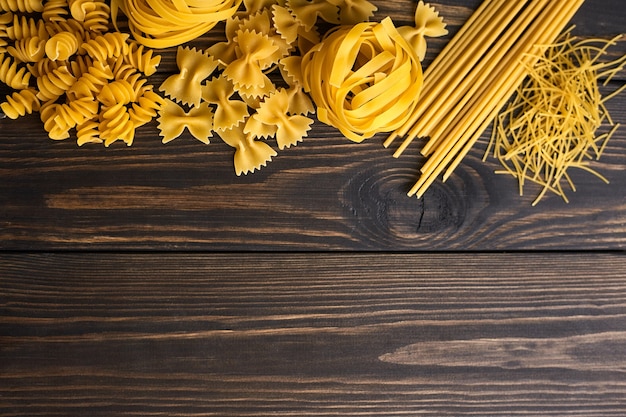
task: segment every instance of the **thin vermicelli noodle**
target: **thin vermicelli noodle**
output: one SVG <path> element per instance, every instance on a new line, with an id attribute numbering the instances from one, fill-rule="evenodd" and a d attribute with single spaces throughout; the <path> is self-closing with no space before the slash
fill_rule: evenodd
<path id="1" fill-rule="evenodd" d="M 519 88 L 514 98 L 497 118 L 485 158 L 493 147 L 493 153 L 505 169 L 496 172 L 513 175 L 518 181 L 519 191 L 521 195 L 527 181 L 539 184 L 542 188 L 532 205 L 536 205 L 549 190 L 568 201 L 563 185 L 568 185 L 575 192 L 576 188 L 569 174 L 570 168 L 578 168 L 590 172 L 605 182 L 609 181 L 589 165 L 592 160 L 599 159 L 610 138 L 619 125 L 614 124 L 604 103 L 626 88 L 622 87 L 603 98 L 600 93 L 599 79 L 605 78 L 605 85 L 617 71 L 623 69 L 626 57 L 606 62 L 599 62 L 608 47 L 620 37 L 610 40 L 594 39 L 578 40 L 567 33 L 563 39 L 547 48 L 544 54 L 537 57 L 537 64 L 528 68 L 529 76 Z M 610 127 L 607 132 L 597 133 L 604 123 Z"/>

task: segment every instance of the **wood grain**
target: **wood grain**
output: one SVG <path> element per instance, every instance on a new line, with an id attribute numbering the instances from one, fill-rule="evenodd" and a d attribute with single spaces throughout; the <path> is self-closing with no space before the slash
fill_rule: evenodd
<path id="1" fill-rule="evenodd" d="M 525 196 L 519 197 L 514 179 L 492 174 L 499 166 L 493 159 L 481 162 L 487 138 L 482 139 L 448 183 L 437 182 L 421 201 L 405 195 L 417 178 L 421 162 L 418 140 L 399 160 L 391 157 L 393 150 L 382 148 L 382 136 L 357 145 L 349 142 L 332 129 L 317 122 L 306 141 L 296 147 L 280 152 L 269 165 L 253 175 L 237 178 L 232 168 L 232 149 L 216 138 L 206 146 L 186 134 L 167 145 L 161 145 L 155 122 L 141 129 L 132 148 L 118 143 L 106 149 L 100 146 L 77 147 L 72 141 L 55 142 L 46 138 L 36 115 L 15 121 L 0 121 L 0 250 L 247 250 L 297 251 L 320 250 L 397 251 L 500 250 L 620 250 L 626 248 L 626 176 L 626 129 L 619 129 L 602 159 L 593 165 L 612 182 L 606 185 L 588 173 L 573 173 L 578 192 L 569 194 L 570 204 L 552 195 L 534 208 L 530 206 L 538 189 L 529 188 Z M 611 36 L 624 31 L 625 9 L 619 0 L 588 0 L 573 21 L 580 36 Z M 450 27 L 450 36 L 431 41 L 426 65 L 479 4 L 479 0 L 456 0 L 433 2 Z M 378 2 L 377 18 L 390 15 L 398 25 L 410 23 L 414 3 L 403 0 Z M 152 81 L 156 86 L 175 70 L 174 50 L 163 51 L 163 63 Z M 626 123 L 626 94 L 608 103 L 615 121 Z M 202 48 L 224 38 L 219 27 L 191 44 Z M 626 53 L 626 41 L 611 49 L 612 57 Z M 623 73 L 608 89 L 624 84 Z"/>
<path id="2" fill-rule="evenodd" d="M 0 256 L 0 416 L 152 416 L 290 416 L 513 416 L 618 416 L 626 414 L 625 352 L 626 328 L 626 261 L 625 253 L 465 254 L 201 254 L 145 254 L 69 253 L 11 254 Z"/>

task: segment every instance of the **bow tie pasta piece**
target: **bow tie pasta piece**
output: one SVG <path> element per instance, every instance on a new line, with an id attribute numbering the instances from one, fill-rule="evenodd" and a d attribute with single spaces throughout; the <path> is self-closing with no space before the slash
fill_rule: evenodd
<path id="1" fill-rule="evenodd" d="M 264 100 L 261 104 L 256 113 L 252 115 L 252 119 L 264 124 L 276 126 L 276 139 L 279 149 L 283 149 L 301 142 L 311 128 L 313 120 L 305 116 L 288 114 L 290 102 L 288 92 L 284 89 L 279 89 Z M 246 126 L 246 132 L 250 132 L 250 127 Z"/>
<path id="2" fill-rule="evenodd" d="M 375 5 L 366 0 L 342 0 L 339 6 L 340 11 L 339 14 L 339 23 L 342 25 L 352 25 L 363 22 L 368 21 L 378 9 Z"/>
<path id="3" fill-rule="evenodd" d="M 243 122 L 249 114 L 248 107 L 246 103 L 240 100 L 233 100 L 229 98 L 235 93 L 233 84 L 223 76 L 218 76 L 206 83 L 202 88 L 202 98 L 210 104 L 216 105 L 214 116 L 213 126 L 215 130 L 227 130 Z"/>
<path id="4" fill-rule="evenodd" d="M 438 12 L 431 6 L 419 0 L 415 13 L 415 27 L 405 26 L 399 27 L 398 31 L 414 49 L 419 57 L 420 61 L 424 60 L 427 48 L 427 44 L 426 37 L 438 37 L 446 35 L 448 31 L 442 17 L 440 17 Z"/>
<path id="5" fill-rule="evenodd" d="M 226 41 L 216 43 L 207 48 L 205 52 L 219 62 L 219 65 L 222 69 L 237 58 L 237 50 L 236 52 L 237 45 L 235 41 L 236 36 L 241 24 L 241 20 L 238 16 L 234 16 L 226 20 L 225 25 L 225 31 Z"/>
<path id="6" fill-rule="evenodd" d="M 325 0 L 287 0 L 286 5 L 289 10 L 293 13 L 298 20 L 307 30 L 311 30 L 316 25 L 318 17 L 326 22 L 334 24 L 339 24 L 339 8 L 335 1 Z"/>
<path id="7" fill-rule="evenodd" d="M 262 10 L 270 8 L 274 4 L 278 2 L 275 0 L 243 0 L 244 8 L 247 14 L 252 14 Z M 283 0 L 279 2 L 284 2 Z"/>
<path id="8" fill-rule="evenodd" d="M 229 129 L 216 132 L 224 142 L 230 146 L 236 149 L 234 156 L 234 168 L 237 176 L 248 174 L 260 169 L 268 163 L 277 154 L 274 149 L 264 142 L 254 140 L 253 136 L 244 132 L 244 122 Z"/>
<path id="9" fill-rule="evenodd" d="M 294 44 L 298 37 L 300 30 L 303 26 L 287 8 L 276 4 L 272 5 L 272 19 L 275 30 L 284 40 L 290 44 Z"/>
<path id="10" fill-rule="evenodd" d="M 202 97 L 202 82 L 210 76 L 217 67 L 218 63 L 210 56 L 194 48 L 182 47 L 178 47 L 176 59 L 180 73 L 169 76 L 161 85 L 159 90 L 163 92 L 169 97 L 176 101 L 186 105 L 197 106 L 200 104 Z"/>
<path id="11" fill-rule="evenodd" d="M 343 27 L 334 31 L 302 58 L 302 70 L 305 89 L 311 96 L 317 107 L 318 120 L 337 128 L 350 140 L 360 142 L 380 132 L 389 132 L 402 125 L 406 121 L 417 104 L 423 81 L 421 64 L 415 52 L 397 31 L 390 18 L 386 18 L 379 23 L 363 23 L 350 27 Z"/>
<path id="12" fill-rule="evenodd" d="M 184 131 L 187 128 L 192 135 L 202 143 L 208 144 L 213 130 L 213 114 L 212 110 L 207 103 L 202 103 L 197 107 L 192 108 L 187 112 L 172 100 L 166 99 L 159 111 L 158 122 L 158 128 L 164 144 L 169 142 L 179 137 Z"/>
<path id="13" fill-rule="evenodd" d="M 236 59 L 227 66 L 223 73 L 229 80 L 231 80 L 238 90 L 241 86 L 245 89 L 254 88 L 263 88 L 266 84 L 268 79 L 263 71 L 267 66 L 267 58 L 272 56 L 279 48 L 267 35 L 246 30 L 244 31 L 238 31 L 236 39 L 238 46 L 238 58 Z"/>

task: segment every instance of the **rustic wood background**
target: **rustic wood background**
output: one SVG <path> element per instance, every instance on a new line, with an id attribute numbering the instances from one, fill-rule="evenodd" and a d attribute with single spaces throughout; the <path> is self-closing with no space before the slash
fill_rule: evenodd
<path id="1" fill-rule="evenodd" d="M 15 121 L 0 120 L 0 416 L 270 416 L 622 416 L 626 414 L 626 126 L 620 129 L 595 167 L 611 180 L 608 186 L 586 172 L 573 175 L 578 189 L 566 204 L 557 196 L 548 196 L 533 208 L 533 187 L 521 198 L 514 179 L 492 173 L 500 167 L 494 159 L 482 162 L 487 134 L 447 183 L 437 182 L 421 200 L 406 197 L 421 164 L 418 143 L 396 160 L 378 137 L 357 145 L 318 122 L 302 144 L 280 152 L 261 172 L 237 178 L 232 167 L 232 149 L 217 138 L 205 146 L 187 134 L 163 146 L 154 123 L 141 129 L 132 147 L 117 143 L 108 148 L 47 139 L 36 115 Z M 626 7 L 619 0 L 588 0 L 573 21 L 577 35 L 610 37 L 626 31 Z M 480 0 L 432 1 L 448 24 L 450 36 L 430 42 L 427 64 L 479 4 Z M 416 1 L 377 1 L 376 20 L 390 15 L 398 25 L 410 23 Z M 614 120 L 626 124 L 626 93 L 607 103 Z M 156 86 L 174 70 L 174 51 L 164 51 L 162 67 L 152 79 Z M 204 46 L 223 38 L 218 28 L 192 44 Z M 626 55 L 626 40 L 611 49 L 612 56 Z M 607 92 L 626 82 L 626 70 L 607 88 Z"/>

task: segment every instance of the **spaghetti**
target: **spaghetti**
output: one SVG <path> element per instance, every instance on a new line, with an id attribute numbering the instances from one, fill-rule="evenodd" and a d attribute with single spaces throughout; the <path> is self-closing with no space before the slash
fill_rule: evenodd
<path id="1" fill-rule="evenodd" d="M 444 173 L 445 181 L 486 129 L 501 108 L 524 79 L 535 61 L 541 45 L 550 44 L 555 40 L 585 0 L 525 0 L 514 2 L 503 0 L 485 0 L 425 72 L 422 96 L 407 122 L 392 133 L 384 143 L 387 148 L 398 136 L 407 136 L 393 156 L 398 158 L 414 138 L 427 136 L 431 137 L 420 152 L 429 158 L 421 169 L 422 175 L 408 193 L 420 198 L 439 175 Z"/>

